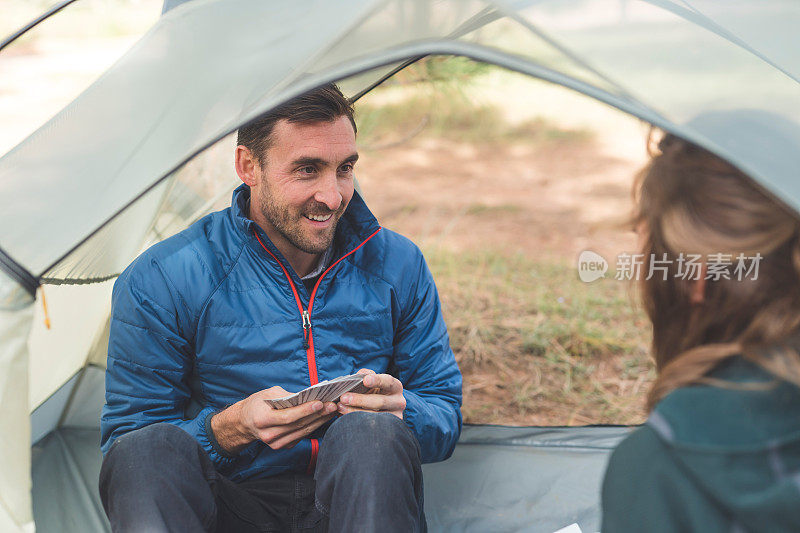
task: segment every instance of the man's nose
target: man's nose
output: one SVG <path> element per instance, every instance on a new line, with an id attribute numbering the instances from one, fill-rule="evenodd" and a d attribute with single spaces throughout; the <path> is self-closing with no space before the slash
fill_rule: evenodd
<path id="1" fill-rule="evenodd" d="M 326 205 L 331 211 L 337 210 L 340 206 L 344 198 L 338 188 L 337 176 L 335 172 L 326 172 L 321 178 L 319 187 L 314 197 L 315 200 Z"/>

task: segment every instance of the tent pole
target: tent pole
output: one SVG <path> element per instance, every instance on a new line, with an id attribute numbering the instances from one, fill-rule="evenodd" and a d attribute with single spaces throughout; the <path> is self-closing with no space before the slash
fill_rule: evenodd
<path id="1" fill-rule="evenodd" d="M 76 1 L 77 0 L 66 0 L 56 5 L 9 36 L 0 43 L 0 51 L 1 51 L 37 25 Z"/>

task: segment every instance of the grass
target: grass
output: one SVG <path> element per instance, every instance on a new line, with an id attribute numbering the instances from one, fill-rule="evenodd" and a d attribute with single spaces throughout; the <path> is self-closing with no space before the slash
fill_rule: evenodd
<path id="1" fill-rule="evenodd" d="M 634 307 L 626 284 L 612 280 L 604 280 L 588 285 L 580 281 L 573 266 L 555 259 L 542 259 L 490 249 L 480 252 L 456 252 L 438 247 L 424 250 L 439 290 L 453 348 L 465 378 L 463 411 L 466 421 L 519 424 L 566 425 L 592 423 L 640 423 L 643 418 L 641 395 L 654 373 L 647 352 L 648 329 L 643 315 Z"/>
<path id="2" fill-rule="evenodd" d="M 356 115 L 361 143 L 372 148 L 401 143 L 419 135 L 468 143 L 501 144 L 553 141 L 582 142 L 591 140 L 593 136 L 589 130 L 561 128 L 542 118 L 531 119 L 511 125 L 498 106 L 483 101 L 470 88 L 475 82 L 492 73 L 496 67 L 459 57 L 433 57 L 419 62 L 359 100 L 356 106 Z"/>
<path id="3" fill-rule="evenodd" d="M 396 103 L 386 104 L 373 104 L 366 101 L 359 103 L 356 111 L 361 143 L 374 147 L 384 144 L 393 144 L 420 135 L 470 143 L 530 143 L 561 140 L 576 142 L 591 140 L 592 134 L 585 130 L 574 130 L 560 128 L 541 118 L 527 121 L 511 126 L 503 119 L 503 115 L 493 106 L 472 101 L 465 97 L 457 95 L 450 97 L 445 93 L 433 93 L 429 95 L 415 95 Z"/>

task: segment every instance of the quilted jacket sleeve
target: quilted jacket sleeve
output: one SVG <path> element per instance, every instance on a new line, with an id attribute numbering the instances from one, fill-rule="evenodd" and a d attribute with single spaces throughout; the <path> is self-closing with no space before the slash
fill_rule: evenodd
<path id="1" fill-rule="evenodd" d="M 215 410 L 209 407 L 203 408 L 195 418 L 183 419 L 184 411 L 191 395 L 189 384 L 193 363 L 193 350 L 190 333 L 193 322 L 193 313 L 155 260 L 144 255 L 133 263 L 118 279 L 113 289 L 110 331 L 106 378 L 106 402 L 103 408 L 101 422 L 101 449 L 105 455 L 117 438 L 131 431 L 159 422 L 171 423 L 183 429 L 198 441 L 219 468 L 231 463 L 233 458 L 228 456 L 209 439 L 210 429 L 206 426 Z"/>
<path id="2" fill-rule="evenodd" d="M 407 403 L 404 418 L 420 443 L 423 463 L 441 461 L 450 456 L 460 435 L 462 420 L 461 412 L 462 386 L 462 377 L 449 343 L 449 338 L 442 314 L 438 293 L 431 274 L 421 252 L 415 247 L 417 257 L 401 294 L 401 314 L 394 341 L 394 360 L 400 381 L 404 384 L 404 393 Z"/>

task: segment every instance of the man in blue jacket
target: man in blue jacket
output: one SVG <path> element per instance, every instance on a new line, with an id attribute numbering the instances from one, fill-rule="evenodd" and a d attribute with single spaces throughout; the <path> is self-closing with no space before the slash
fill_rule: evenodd
<path id="1" fill-rule="evenodd" d="M 245 184 L 235 190 L 230 208 L 209 215 L 182 232 L 148 249 L 127 268 L 114 285 L 101 442 L 104 459 L 99 483 L 103 504 L 114 531 L 424 531 L 421 463 L 445 460 L 452 452 L 461 430 L 461 377 L 450 346 L 435 285 L 420 250 L 407 239 L 379 225 L 354 188 L 353 168 L 358 158 L 352 107 L 333 84 L 303 94 L 240 129 L 235 158 L 236 172 Z M 284 396 L 318 382 L 360 371 L 369 394 L 346 393 L 338 403 L 314 401 L 287 409 L 273 410 L 264 400 Z"/>

